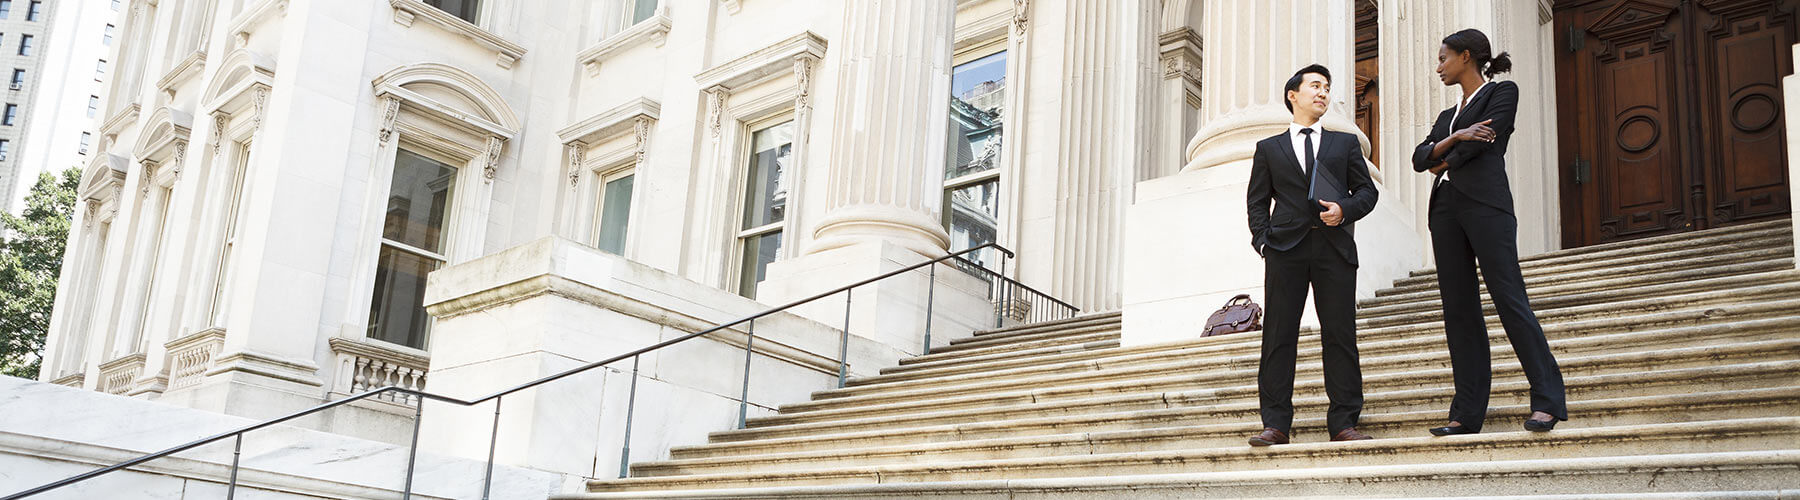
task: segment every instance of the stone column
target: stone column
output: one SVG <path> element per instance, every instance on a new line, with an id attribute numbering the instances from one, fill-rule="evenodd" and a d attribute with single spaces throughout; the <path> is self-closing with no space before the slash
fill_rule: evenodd
<path id="1" fill-rule="evenodd" d="M 950 92 L 950 53 L 954 22 L 954 1 L 902 2 L 879 0 L 852 0 L 844 7 L 843 40 L 833 42 L 836 64 L 820 69 L 836 73 L 818 81 L 835 81 L 829 127 L 827 173 L 822 182 L 790 177 L 800 189 L 824 189 L 822 215 L 815 219 L 804 215 L 798 231 L 810 231 L 814 240 L 796 257 L 774 261 L 756 292 L 757 301 L 770 305 L 782 304 L 944 255 L 950 238 L 940 217 Z M 848 322 L 844 297 L 833 297 L 795 309 L 795 313 L 909 353 L 923 352 L 928 273 L 921 270 L 853 290 Z M 937 272 L 932 337 L 936 344 L 993 322 L 983 283 L 964 273 Z M 723 100 L 710 90 L 709 120 L 715 123 Z M 806 104 L 797 102 L 798 126 L 811 126 Z M 801 80 L 812 79 L 805 62 L 795 69 Z"/>
<path id="2" fill-rule="evenodd" d="M 1325 129 L 1356 133 L 1367 156 L 1368 140 L 1354 124 L 1354 4 L 1347 0 L 1320 2 L 1292 0 L 1224 0 L 1201 2 L 1201 39 L 1210 50 L 1201 68 L 1202 127 L 1187 145 L 1185 166 L 1180 174 L 1139 182 L 1125 222 L 1123 260 L 1124 344 L 1138 345 L 1192 338 L 1207 315 L 1236 294 L 1246 294 L 1263 303 L 1264 263 L 1251 247 L 1243 203 L 1256 141 L 1284 132 L 1292 117 L 1284 103 L 1283 83 L 1301 66 L 1316 63 L 1329 67 L 1334 79 L 1331 109 L 1322 120 Z M 1358 279 L 1359 296 L 1370 296 L 1375 288 L 1422 264 L 1422 239 L 1404 204 L 1392 203 L 1385 188 L 1376 211 L 1356 224 L 1361 257 Z M 1378 171 L 1371 171 L 1378 186 L 1384 185 Z M 1310 311 L 1303 321 L 1315 323 Z"/>
<path id="3" fill-rule="evenodd" d="M 941 255 L 949 242 L 940 220 L 941 172 L 947 138 L 942 131 L 947 124 L 951 36 L 954 26 L 954 3 L 945 1 L 909 2 L 854 0 L 846 4 L 843 26 L 844 39 L 834 50 L 839 51 L 829 166 L 827 210 L 814 229 L 815 242 L 805 251 L 808 255 L 860 243 L 887 242 L 927 255 Z"/>
<path id="4" fill-rule="evenodd" d="M 1788 164 L 1788 185 L 1790 189 L 1790 200 L 1800 200 L 1800 124 L 1789 118 L 1786 124 Z M 1800 73 L 1785 76 L 1783 80 L 1785 117 L 1793 117 L 1800 112 Z M 1796 241 L 1800 241 L 1800 216 L 1791 217 Z M 1793 54 L 1796 68 L 1800 68 L 1800 44 L 1795 44 Z M 1800 270 L 1800 244 L 1795 247 L 1795 267 Z"/>
<path id="5" fill-rule="evenodd" d="M 1281 132 L 1292 119 L 1284 104 L 1283 84 L 1293 72 L 1310 63 L 1324 64 L 1332 73 L 1334 82 L 1330 110 L 1323 119 L 1325 129 L 1356 132 L 1366 149 L 1369 141 L 1354 125 L 1354 47 L 1353 4 L 1346 0 L 1319 2 L 1296 0 L 1227 0 L 1203 2 L 1201 38 L 1211 47 L 1254 47 L 1267 50 L 1215 50 L 1201 69 L 1204 126 L 1188 144 L 1185 172 L 1251 160 L 1256 141 Z"/>

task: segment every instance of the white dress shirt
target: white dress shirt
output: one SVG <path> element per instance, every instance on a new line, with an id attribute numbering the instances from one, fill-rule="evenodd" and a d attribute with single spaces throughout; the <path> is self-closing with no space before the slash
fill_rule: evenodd
<path id="1" fill-rule="evenodd" d="M 1301 130 L 1312 129 L 1311 138 L 1314 148 L 1313 153 L 1316 158 L 1321 141 L 1323 130 L 1316 121 L 1313 125 L 1307 126 L 1296 123 L 1290 123 L 1288 132 L 1296 157 L 1299 166 L 1304 173 L 1307 162 L 1305 145 L 1309 135 L 1300 133 Z"/>
<path id="2" fill-rule="evenodd" d="M 1473 92 L 1472 92 L 1466 100 L 1459 101 L 1458 105 L 1453 113 L 1452 120 L 1448 126 L 1452 129 L 1448 132 L 1454 134 L 1456 130 L 1454 125 L 1462 110 L 1466 106 L 1468 102 L 1473 100 L 1482 90 L 1486 88 L 1491 81 L 1485 81 Z M 1439 183 L 1449 181 L 1449 171 L 1447 169 L 1439 178 Z"/>

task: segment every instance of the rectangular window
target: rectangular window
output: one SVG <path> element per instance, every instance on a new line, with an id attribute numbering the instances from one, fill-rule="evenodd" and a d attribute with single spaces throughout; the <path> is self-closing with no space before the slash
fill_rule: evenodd
<path id="1" fill-rule="evenodd" d="M 103 59 L 97 61 L 95 77 L 94 76 L 95 81 L 103 81 L 107 66 L 107 61 Z"/>
<path id="2" fill-rule="evenodd" d="M 632 10 L 628 17 L 629 21 L 628 27 L 648 19 L 655 13 L 659 0 L 630 0 L 630 6 Z"/>
<path id="3" fill-rule="evenodd" d="M 27 21 L 39 21 L 41 14 L 42 0 L 31 0 L 28 8 Z"/>
<path id="4" fill-rule="evenodd" d="M 10 140 L 0 139 L 0 161 L 6 160 L 9 155 L 10 149 Z"/>
<path id="5" fill-rule="evenodd" d="M 88 118 L 96 117 L 99 103 L 98 97 L 94 95 L 90 95 L 90 99 L 88 100 L 87 113 Z"/>
<path id="6" fill-rule="evenodd" d="M 480 0 L 424 0 L 426 4 L 435 7 L 472 24 L 477 24 Z"/>
<path id="7" fill-rule="evenodd" d="M 235 239 L 238 232 L 238 216 L 241 208 L 244 179 L 249 152 L 248 148 L 239 143 L 235 152 L 237 156 L 233 166 L 232 175 L 228 184 L 219 257 L 215 267 L 214 284 L 209 315 L 211 325 L 220 326 L 224 324 L 224 315 L 228 302 L 225 292 L 225 288 L 229 282 L 229 262 L 235 246 Z"/>
<path id="8" fill-rule="evenodd" d="M 27 56 L 31 55 L 33 40 L 33 35 L 21 35 L 17 55 L 23 56 Z"/>
<path id="9" fill-rule="evenodd" d="M 121 6 L 121 0 L 111 0 L 111 10 L 115 11 L 115 12 L 119 10 Z"/>
<path id="10" fill-rule="evenodd" d="M 12 0 L 0 0 L 0 19 L 9 19 L 12 5 Z"/>
<path id="11" fill-rule="evenodd" d="M 4 106 L 4 115 L 0 117 L 0 125 L 10 126 L 15 125 L 18 112 L 18 105 L 9 103 Z"/>
<path id="12" fill-rule="evenodd" d="M 11 90 L 18 90 L 22 89 L 25 79 L 26 71 L 23 69 L 13 69 L 12 76 L 10 83 Z"/>
<path id="13" fill-rule="evenodd" d="M 88 153 L 88 151 L 91 139 L 91 133 L 87 132 L 82 132 L 80 139 L 80 147 L 77 153 L 84 155 Z"/>
<path id="14" fill-rule="evenodd" d="M 598 220 L 596 247 L 603 251 L 623 256 L 630 217 L 631 202 L 634 189 L 635 175 L 630 169 L 626 171 L 609 175 L 603 179 L 598 205 L 600 209 Z"/>
<path id="15" fill-rule="evenodd" d="M 114 38 L 114 34 L 115 26 L 112 24 L 107 24 L 104 29 L 103 36 L 103 45 L 107 46 L 111 46 Z"/>
<path id="16" fill-rule="evenodd" d="M 944 223 L 951 236 L 950 251 L 958 251 L 996 241 L 998 222 L 999 163 L 1002 158 L 1002 134 L 1004 126 L 1006 52 L 998 52 L 954 67 L 951 84 L 950 121 L 950 138 L 944 174 L 945 190 L 942 206 Z M 969 259 L 981 264 L 992 263 L 993 249 L 988 249 L 971 255 Z"/>
<path id="17" fill-rule="evenodd" d="M 426 347 L 429 319 L 422 303 L 427 274 L 445 264 L 446 221 L 457 172 L 455 168 L 402 148 L 397 154 L 388 198 L 375 279 L 368 331 L 369 338 L 421 349 Z"/>
<path id="18" fill-rule="evenodd" d="M 740 261 L 738 293 L 746 297 L 755 298 L 757 284 L 764 279 L 767 265 L 778 258 L 782 243 L 782 229 L 788 193 L 782 180 L 786 165 L 791 159 L 795 124 L 791 120 L 753 131 L 750 156 L 745 174 L 742 222 L 738 236 L 740 251 Z"/>

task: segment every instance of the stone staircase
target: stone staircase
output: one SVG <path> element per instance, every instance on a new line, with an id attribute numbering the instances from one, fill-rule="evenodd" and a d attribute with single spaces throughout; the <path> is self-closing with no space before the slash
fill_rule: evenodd
<path id="1" fill-rule="evenodd" d="M 629 479 L 591 481 L 587 492 L 563 498 L 1180 498 L 1302 496 L 1458 496 L 1795 498 L 1800 492 L 1800 274 L 1794 270 L 1790 224 L 1786 220 L 1548 253 L 1522 262 L 1533 302 L 1565 374 L 1572 418 L 1550 433 L 1524 432 L 1526 384 L 1495 317 L 1489 316 L 1495 383 L 1487 433 L 1433 438 L 1424 429 L 1444 422 L 1451 382 L 1432 270 L 1417 271 L 1359 304 L 1359 336 L 1367 400 L 1360 427 L 1376 441 L 1327 443 L 1316 331 L 1302 331 L 1293 444 L 1252 449 L 1244 439 L 1259 428 L 1255 381 L 1260 336 L 1253 333 L 1121 348 L 1118 313 L 978 333 L 925 355 L 749 422 L 746 429 L 716 432 L 708 444 L 673 449 L 669 460 L 634 464 Z"/>

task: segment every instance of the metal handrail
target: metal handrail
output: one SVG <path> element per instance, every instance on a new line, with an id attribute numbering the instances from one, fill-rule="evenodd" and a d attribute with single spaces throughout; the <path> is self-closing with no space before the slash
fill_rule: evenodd
<path id="1" fill-rule="evenodd" d="M 505 396 L 579 373 L 628 359 L 634 359 L 633 393 L 635 393 L 636 371 L 635 358 L 653 351 L 749 322 L 752 342 L 754 338 L 754 320 L 840 293 L 846 293 L 846 327 L 841 334 L 839 365 L 839 387 L 843 385 L 847 373 L 846 356 L 848 334 L 849 302 L 848 295 L 852 289 L 932 265 L 934 292 L 935 288 L 935 265 L 954 259 L 985 270 L 985 266 L 963 259 L 962 255 L 989 248 L 997 249 L 1007 258 L 1015 258 L 1015 253 L 995 243 L 987 243 L 899 269 L 769 309 L 703 330 L 547 376 L 471 400 L 466 400 L 390 385 L 230 431 L 203 438 L 116 464 L 6 496 L 0 500 L 17 500 L 233 437 L 237 438 L 232 467 L 232 490 L 228 490 L 228 500 L 234 492 L 243 434 L 365 399 L 392 392 L 420 397 L 415 414 L 412 445 L 409 454 L 404 496 L 410 498 L 418 435 L 418 418 L 422 413 L 425 399 L 467 407 L 491 401 L 496 401 L 494 431 L 497 437 L 500 400 Z M 995 274 L 1010 285 L 1025 289 L 1075 313 L 1080 312 L 1074 306 L 1005 277 L 1003 259 L 1002 272 Z M 491 484 L 494 443 L 490 442 L 487 477 L 484 481 L 483 499 L 488 497 L 485 484 Z M 929 352 L 930 302 L 928 298 L 926 348 Z M 739 425 L 743 425 L 744 409 L 740 408 Z M 630 421 L 628 417 L 626 431 L 629 435 Z M 748 373 L 746 369 L 745 382 L 747 393 Z M 628 459 L 629 444 L 624 453 Z M 627 465 L 622 458 L 621 469 Z"/>

